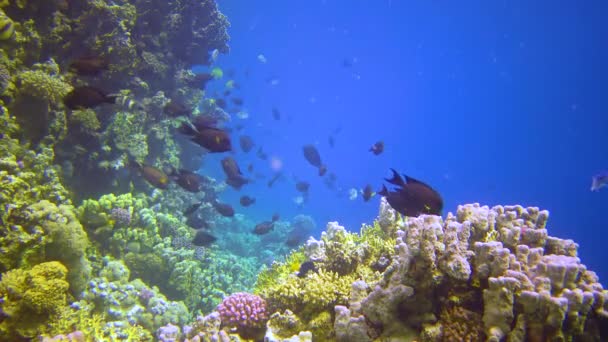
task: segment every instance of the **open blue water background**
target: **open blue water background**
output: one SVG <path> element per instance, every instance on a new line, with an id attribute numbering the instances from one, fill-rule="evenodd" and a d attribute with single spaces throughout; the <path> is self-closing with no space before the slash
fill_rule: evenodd
<path id="1" fill-rule="evenodd" d="M 603 283 L 608 279 L 607 217 L 608 189 L 595 193 L 590 192 L 591 175 L 608 167 L 608 26 L 604 25 L 608 12 L 608 2 L 602 1 L 361 1 L 219 0 L 220 9 L 231 19 L 231 53 L 220 57 L 216 63 L 225 71 L 232 69 L 250 118 L 233 120 L 245 124 L 244 131 L 273 158 L 281 161 L 285 179 L 269 189 L 266 178 L 246 187 L 239 193 L 229 189 L 221 199 L 235 203 L 243 193 L 258 198 L 258 204 L 240 211 L 255 220 L 268 219 L 275 211 L 288 220 L 299 213 L 313 215 L 320 232 L 328 220 L 336 220 L 353 231 L 377 216 L 379 197 L 365 204 L 360 197 L 349 201 L 348 190 L 370 184 L 378 190 L 391 167 L 434 186 L 445 197 L 444 215 L 460 204 L 476 202 L 487 205 L 508 204 L 535 206 L 550 210 L 549 235 L 576 240 L 581 246 L 579 255 L 587 266 L 599 273 Z M 302 156 L 301 146 L 315 143 L 329 169 L 337 175 L 338 190 L 330 190 Z M 270 162 L 255 158 L 255 150 L 248 155 L 239 151 L 235 156 L 243 170 L 252 161 L 256 172 L 271 176 Z M 292 199 L 297 195 L 295 179 L 312 183 L 308 201 L 299 209 Z M 377 157 L 367 151 L 376 140 L 384 140 L 386 151 Z M 220 177 L 221 171 L 214 159 L 206 162 L 203 171 Z M 273 107 L 280 109 L 282 119 L 276 122 L 270 113 Z M 223 82 L 214 82 L 209 90 L 223 90 Z M 335 147 L 329 147 L 328 136 L 335 138 Z M 257 58 L 262 53 L 266 64 Z"/>

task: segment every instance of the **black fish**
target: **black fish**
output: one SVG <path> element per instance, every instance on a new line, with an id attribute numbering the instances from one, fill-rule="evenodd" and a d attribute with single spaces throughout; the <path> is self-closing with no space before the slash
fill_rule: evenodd
<path id="1" fill-rule="evenodd" d="M 335 142 L 334 137 L 330 135 L 328 138 L 328 142 L 329 146 L 333 148 L 335 144 Z"/>
<path id="2" fill-rule="evenodd" d="M 263 235 L 269 232 L 274 229 L 274 224 L 279 218 L 278 214 L 275 213 L 272 217 L 272 221 L 265 221 L 260 223 L 256 225 L 253 231 L 254 234 L 259 235 Z"/>
<path id="3" fill-rule="evenodd" d="M 207 73 L 201 73 L 195 75 L 191 78 L 186 81 L 186 85 L 190 87 L 199 89 L 202 88 L 204 89 L 207 83 L 208 82 L 214 78 L 211 74 Z"/>
<path id="4" fill-rule="evenodd" d="M 227 157 L 223 159 L 222 158 L 221 163 L 223 170 L 227 177 L 226 183 L 234 188 L 234 189 L 239 190 L 243 185 L 248 183 L 250 181 L 243 176 L 234 158 L 230 157 Z"/>
<path id="5" fill-rule="evenodd" d="M 386 198 L 391 207 L 404 216 L 415 217 L 419 216 L 423 214 L 440 215 L 443 207 L 443 201 L 439 193 L 426 184 L 419 181 L 411 177 L 405 176 L 405 180 L 392 168 L 393 177 L 385 180 L 398 187 L 395 191 L 388 191 L 385 185 L 378 193 Z"/>
<path id="6" fill-rule="evenodd" d="M 318 168 L 319 170 L 319 175 L 322 176 L 326 173 L 327 169 L 327 167 L 326 166 L 322 164 L 320 155 L 318 151 L 314 145 L 304 145 L 303 148 L 303 153 L 306 160 L 312 165 Z"/>
<path id="7" fill-rule="evenodd" d="M 185 216 L 189 216 L 191 215 L 199 209 L 202 204 L 202 202 L 197 202 L 188 207 L 186 210 L 184 210 L 182 214 Z"/>
<path id="8" fill-rule="evenodd" d="M 235 98 L 231 98 L 232 103 L 238 106 L 242 106 L 244 102 L 242 98 L 236 97 Z"/>
<path id="9" fill-rule="evenodd" d="M 107 58 L 99 56 L 84 56 L 86 57 L 81 57 L 72 61 L 69 66 L 70 69 L 73 70 L 80 75 L 91 76 L 95 76 L 105 70 L 108 70 L 109 66 L 109 63 Z"/>
<path id="10" fill-rule="evenodd" d="M 281 178 L 282 177 L 282 173 L 281 172 L 278 172 L 269 180 L 268 184 L 267 184 L 269 188 L 273 186 L 275 182 Z"/>
<path id="11" fill-rule="evenodd" d="M 267 155 L 262 149 L 262 147 L 259 147 L 259 148 L 256 154 L 258 158 L 262 159 L 263 160 L 267 160 L 268 156 Z"/>
<path id="12" fill-rule="evenodd" d="M 166 173 L 159 169 L 155 167 L 147 165 L 142 165 L 138 163 L 134 162 L 130 165 L 138 170 L 144 179 L 153 186 L 157 188 L 164 189 L 168 188 L 169 182 L 169 178 Z"/>
<path id="13" fill-rule="evenodd" d="M 190 136 L 190 140 L 213 153 L 218 153 L 230 151 L 232 149 L 229 134 L 222 130 L 212 127 L 204 127 L 196 128 L 191 124 L 187 123 L 183 123 L 179 129 L 180 133 Z"/>
<path id="14" fill-rule="evenodd" d="M 296 183 L 296 187 L 297 191 L 301 192 L 302 193 L 307 193 L 309 189 L 310 185 L 308 182 L 302 181 L 300 181 Z"/>
<path id="15" fill-rule="evenodd" d="M 276 119 L 277 121 L 281 119 L 281 114 L 279 110 L 275 107 L 273 107 L 272 110 L 272 115 L 275 121 Z"/>
<path id="16" fill-rule="evenodd" d="M 227 104 L 225 100 L 221 98 L 216 98 L 215 100 L 215 104 L 219 107 L 223 109 L 226 109 Z"/>
<path id="17" fill-rule="evenodd" d="M 64 97 L 63 102 L 71 110 L 80 109 L 92 108 L 104 103 L 115 104 L 117 95 L 109 95 L 97 88 L 88 86 L 81 86 L 75 88 Z"/>
<path id="18" fill-rule="evenodd" d="M 280 217 L 279 213 L 274 213 L 271 219 L 273 223 L 274 222 L 275 222 L 279 220 L 280 218 Z"/>
<path id="19" fill-rule="evenodd" d="M 214 236 L 208 233 L 203 230 L 198 230 L 192 241 L 193 244 L 197 246 L 202 246 L 206 247 L 210 245 L 218 239 Z"/>
<path id="20" fill-rule="evenodd" d="M 371 197 L 375 195 L 372 189 L 371 185 L 367 184 L 363 190 L 363 196 L 362 196 L 365 202 L 369 201 L 371 198 Z"/>
<path id="21" fill-rule="evenodd" d="M 177 170 L 171 173 L 171 179 L 177 183 L 181 187 L 186 190 L 190 192 L 198 192 L 201 190 L 202 182 L 203 178 L 198 174 L 194 172 L 182 169 Z"/>
<path id="22" fill-rule="evenodd" d="M 315 266 L 314 262 L 310 261 L 306 261 L 301 264 L 297 275 L 298 277 L 303 278 L 310 272 L 316 272 L 317 270 L 316 266 Z"/>
<path id="23" fill-rule="evenodd" d="M 255 203 L 256 201 L 256 199 L 245 195 L 240 198 L 240 203 L 243 207 L 247 207 Z"/>
<path id="24" fill-rule="evenodd" d="M 242 135 L 239 139 L 240 146 L 243 152 L 248 153 L 253 147 L 255 145 L 251 137 L 246 135 Z"/>
<path id="25" fill-rule="evenodd" d="M 215 210 L 220 214 L 225 217 L 233 217 L 235 213 L 234 209 L 229 204 L 221 203 L 216 201 L 212 203 L 212 204 Z"/>
<path id="26" fill-rule="evenodd" d="M 370 147 L 369 151 L 371 151 L 374 155 L 378 155 L 382 153 L 384 149 L 384 145 L 383 141 L 378 141 Z"/>
<path id="27" fill-rule="evenodd" d="M 251 172 L 249 173 L 253 172 L 254 167 L 252 163 L 250 163 L 247 168 L 248 172 Z"/>
<path id="28" fill-rule="evenodd" d="M 192 113 L 191 109 L 187 107 L 182 103 L 172 100 L 164 106 L 163 111 L 165 115 L 172 117 L 186 116 L 190 116 Z"/>

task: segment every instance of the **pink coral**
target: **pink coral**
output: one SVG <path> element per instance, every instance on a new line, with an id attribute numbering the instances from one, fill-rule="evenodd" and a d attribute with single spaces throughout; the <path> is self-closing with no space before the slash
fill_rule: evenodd
<path id="1" fill-rule="evenodd" d="M 261 297 L 251 294 L 243 292 L 237 292 L 225 298 L 222 303 L 218 305 L 217 310 L 220 314 L 222 324 L 226 326 L 236 327 L 240 329 L 255 328 L 263 327 L 268 319 L 268 313 L 266 309 L 266 302 Z"/>

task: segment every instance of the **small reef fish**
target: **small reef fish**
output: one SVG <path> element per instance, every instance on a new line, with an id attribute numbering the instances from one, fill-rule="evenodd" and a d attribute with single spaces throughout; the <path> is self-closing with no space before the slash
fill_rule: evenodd
<path id="1" fill-rule="evenodd" d="M 307 193 L 310 187 L 310 183 L 304 181 L 300 181 L 296 183 L 296 190 L 302 193 Z"/>
<path id="2" fill-rule="evenodd" d="M 313 166 L 317 167 L 319 170 L 319 175 L 322 176 L 326 173 L 327 169 L 325 165 L 322 164 L 320 155 L 318 151 L 314 145 L 309 144 L 303 146 L 303 153 L 306 160 Z"/>
<path id="3" fill-rule="evenodd" d="M 244 104 L 244 100 L 243 99 L 238 97 L 233 97 L 235 98 L 231 98 L 232 103 L 238 106 L 242 106 Z"/>
<path id="4" fill-rule="evenodd" d="M 328 138 L 328 143 L 331 148 L 333 148 L 335 145 L 335 141 L 334 137 L 330 135 Z"/>
<path id="5" fill-rule="evenodd" d="M 200 89 L 204 89 L 206 85 L 209 81 L 214 79 L 213 75 L 209 73 L 198 73 L 200 74 L 196 74 L 191 78 L 186 81 L 186 85 L 192 88 Z"/>
<path id="6" fill-rule="evenodd" d="M 254 234 L 258 235 L 262 235 L 266 234 L 272 230 L 274 229 L 274 224 L 276 221 L 274 215 L 272 221 L 266 221 L 259 223 L 254 227 L 253 232 Z"/>
<path id="7" fill-rule="evenodd" d="M 281 119 L 281 114 L 279 110 L 275 107 L 272 108 L 272 113 L 273 119 L 278 121 L 279 120 Z"/>
<path id="8" fill-rule="evenodd" d="M 216 98 L 215 101 L 216 106 L 222 109 L 226 109 L 227 105 L 226 101 L 224 99 L 220 98 Z"/>
<path id="9" fill-rule="evenodd" d="M 97 88 L 89 86 L 81 86 L 75 88 L 64 97 L 63 102 L 68 108 L 74 110 L 92 108 L 104 103 L 114 104 L 116 101 L 117 95 L 109 95 Z"/>
<path id="10" fill-rule="evenodd" d="M 198 246 L 206 247 L 210 245 L 218 239 L 214 236 L 202 230 L 198 230 L 193 239 L 192 242 L 193 245 Z"/>
<path id="11" fill-rule="evenodd" d="M 235 160 L 231 157 L 227 157 L 223 159 L 222 158 L 221 163 L 223 170 L 227 177 L 226 183 L 231 186 L 236 190 L 240 190 L 243 185 L 247 184 L 250 181 L 244 177 L 243 177 L 242 173 Z"/>
<path id="12" fill-rule="evenodd" d="M 182 169 L 174 170 L 170 173 L 171 179 L 182 188 L 187 191 L 195 193 L 201 191 L 203 179 L 201 175 L 191 171 Z"/>
<path id="13" fill-rule="evenodd" d="M 245 195 L 241 197 L 239 201 L 240 203 L 243 207 L 247 207 L 255 203 L 256 201 L 256 199 L 246 195 Z"/>
<path id="14" fill-rule="evenodd" d="M 217 128 L 203 125 L 198 125 L 198 127 L 194 127 L 192 123 L 182 123 L 182 125 L 179 129 L 180 133 L 190 136 L 190 140 L 213 153 L 218 153 L 230 151 L 232 148 L 230 138 L 227 132 Z"/>
<path id="15" fill-rule="evenodd" d="M 375 192 L 373 190 L 371 185 L 369 184 L 367 184 L 364 188 L 362 192 L 362 196 L 364 201 L 367 202 L 375 195 Z"/>
<path id="16" fill-rule="evenodd" d="M 259 147 L 256 153 L 256 156 L 261 159 L 263 160 L 267 160 L 268 156 L 263 150 L 262 147 Z"/>
<path id="17" fill-rule="evenodd" d="M 382 190 L 377 193 L 385 197 L 393 209 L 405 216 L 412 217 L 417 217 L 423 214 L 440 215 L 443 207 L 443 200 L 439 193 L 425 183 L 405 175 L 405 180 L 392 168 L 393 176 L 389 179 L 384 179 L 388 182 L 398 187 L 395 191 L 390 191 L 383 185 Z"/>
<path id="18" fill-rule="evenodd" d="M 260 63 L 264 64 L 267 63 L 267 59 L 263 54 L 259 54 L 257 57 L 257 59 Z"/>
<path id="19" fill-rule="evenodd" d="M 591 190 L 592 191 L 596 192 L 597 191 L 608 184 L 608 171 L 604 171 L 602 172 L 597 174 L 592 177 L 592 181 Z"/>
<path id="20" fill-rule="evenodd" d="M 83 56 L 72 61 L 69 66 L 69 69 L 74 70 L 77 74 L 87 76 L 95 76 L 109 69 L 109 62 L 107 58 L 99 56 Z"/>
<path id="21" fill-rule="evenodd" d="M 240 135 L 239 142 L 240 146 L 243 152 L 248 153 L 252 149 L 255 144 L 250 136 L 246 135 L 242 135 L 241 137 Z"/>
<path id="22" fill-rule="evenodd" d="M 190 206 L 185 210 L 181 213 L 186 217 L 191 215 L 194 213 L 201 207 L 202 203 L 203 202 L 198 202 L 196 203 L 195 203 Z"/>
<path id="23" fill-rule="evenodd" d="M 13 37 L 14 35 L 15 26 L 14 23 L 11 18 L 10 18 L 6 15 L 2 9 L 0 9 L 0 41 L 7 40 Z"/>
<path id="24" fill-rule="evenodd" d="M 159 169 L 155 167 L 148 165 L 142 164 L 144 165 L 134 162 L 131 165 L 138 170 L 144 179 L 153 186 L 160 189 L 167 189 L 169 182 L 169 178 L 166 173 Z"/>
<path id="25" fill-rule="evenodd" d="M 384 145 L 383 141 L 378 141 L 371 146 L 369 150 L 371 152 L 375 155 L 377 155 L 381 154 L 384 150 Z"/>
<path id="26" fill-rule="evenodd" d="M 274 222 L 278 221 L 280 218 L 280 217 L 279 213 L 274 213 L 271 219 Z"/>
<path id="27" fill-rule="evenodd" d="M 235 212 L 232 206 L 228 204 L 222 203 L 217 201 L 213 201 L 212 205 L 217 212 L 221 215 L 225 217 L 233 217 L 235 213 Z"/>
<path id="28" fill-rule="evenodd" d="M 313 273 L 317 272 L 317 269 L 313 261 L 306 261 L 301 264 L 298 272 L 297 275 L 300 278 L 304 278 L 309 272 L 313 272 Z"/>
<path id="29" fill-rule="evenodd" d="M 170 100 L 164 107 L 163 109 L 163 113 L 169 117 L 190 116 L 192 113 L 191 109 L 187 107 L 182 103 L 174 100 Z"/>

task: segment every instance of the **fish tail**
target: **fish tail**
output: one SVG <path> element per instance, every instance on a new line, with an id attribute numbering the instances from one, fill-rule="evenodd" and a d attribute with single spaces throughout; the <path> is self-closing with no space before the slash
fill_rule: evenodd
<path id="1" fill-rule="evenodd" d="M 388 195 L 388 191 L 386 187 L 386 186 L 383 185 L 381 191 L 380 189 L 377 193 L 382 196 L 386 196 L 385 197 Z"/>
<path id="2" fill-rule="evenodd" d="M 403 179 L 397 172 L 397 171 L 391 168 L 391 170 L 393 173 L 392 177 L 389 179 L 387 179 L 385 178 L 386 181 L 392 184 L 399 186 L 405 186 L 405 183 Z"/>

